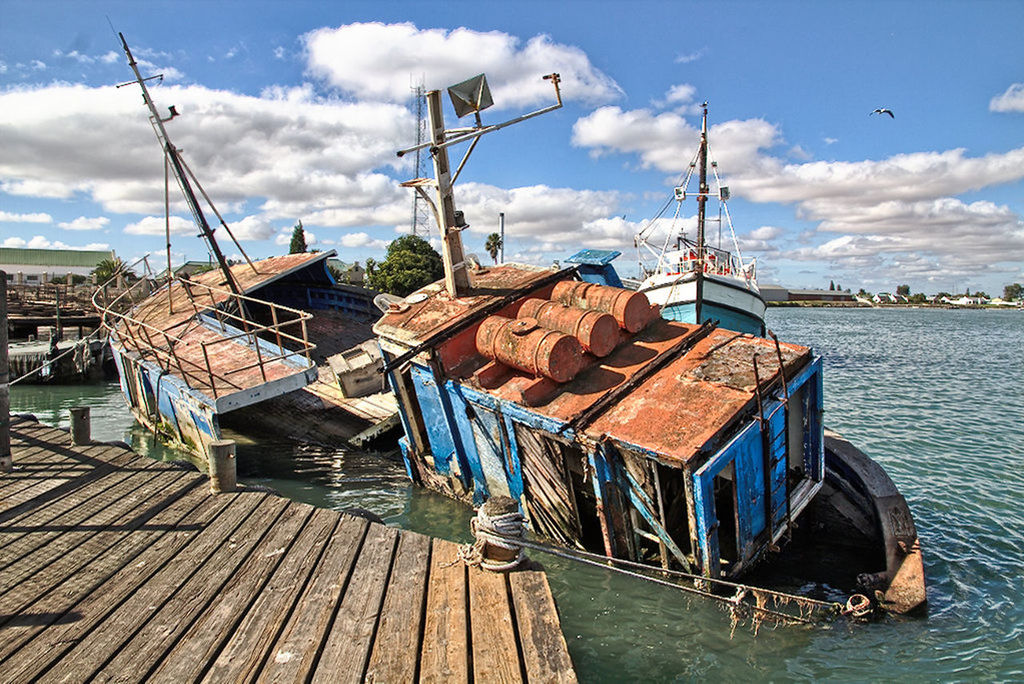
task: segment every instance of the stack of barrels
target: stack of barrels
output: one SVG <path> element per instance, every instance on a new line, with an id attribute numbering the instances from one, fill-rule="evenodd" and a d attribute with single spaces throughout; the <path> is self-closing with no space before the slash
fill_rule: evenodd
<path id="1" fill-rule="evenodd" d="M 644 294 L 615 287 L 576 281 L 563 281 L 555 284 L 550 300 L 530 298 L 522 302 L 517 319 L 491 315 L 481 323 L 476 335 L 476 349 L 485 357 L 521 371 L 562 383 L 572 380 L 583 367 L 585 352 L 599 358 L 609 355 L 619 343 L 623 331 L 628 334 L 639 332 L 658 315 L 657 308 L 651 306 Z"/>

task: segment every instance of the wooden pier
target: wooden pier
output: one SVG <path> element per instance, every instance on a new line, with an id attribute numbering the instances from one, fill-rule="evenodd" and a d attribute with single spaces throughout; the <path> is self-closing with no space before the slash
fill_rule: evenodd
<path id="1" fill-rule="evenodd" d="M 110 445 L 73 446 L 68 432 L 17 419 L 11 425 L 14 471 L 0 474 L 0 671 L 3 681 L 370 681 L 374 682 L 449 681 L 576 681 L 545 574 L 534 569 L 498 574 L 464 566 L 457 545 L 257 491 L 211 494 L 205 476 Z"/>

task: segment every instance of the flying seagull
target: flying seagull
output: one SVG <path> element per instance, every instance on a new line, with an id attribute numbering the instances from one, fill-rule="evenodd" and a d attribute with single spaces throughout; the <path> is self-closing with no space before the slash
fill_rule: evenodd
<path id="1" fill-rule="evenodd" d="M 877 108 L 870 114 L 887 114 L 894 119 L 894 114 L 890 109 L 884 108 Z"/>

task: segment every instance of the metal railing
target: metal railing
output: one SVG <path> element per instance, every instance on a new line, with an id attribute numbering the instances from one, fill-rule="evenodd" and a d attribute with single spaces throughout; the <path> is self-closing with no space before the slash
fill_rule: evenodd
<path id="1" fill-rule="evenodd" d="M 309 342 L 307 324 L 312 315 L 306 312 L 211 286 L 184 278 L 173 278 L 164 287 L 167 297 L 151 292 L 152 282 L 145 279 L 137 281 L 109 301 L 99 301 L 105 292 L 102 287 L 93 295 L 93 304 L 100 313 L 103 327 L 127 349 L 137 352 L 140 356 L 153 358 L 163 371 L 177 375 L 201 392 L 207 385 L 216 399 L 224 386 L 238 391 L 243 387 L 228 376 L 258 367 L 263 382 L 268 380 L 267 369 L 270 363 L 302 355 L 310 368 L 313 364 L 310 354 L 317 346 Z M 216 353 L 216 347 L 245 339 L 256 355 L 256 362 L 224 368 L 222 364 L 211 363 L 211 350 Z M 222 334 L 217 340 L 187 340 L 183 336 L 196 325 L 202 325 L 202 317 L 213 317 Z M 260 324 L 245 315 L 251 305 L 267 308 L 271 319 L 271 324 Z M 188 359 L 184 352 L 199 345 L 203 362 Z M 275 352 L 268 353 L 259 343 L 261 339 L 276 344 Z M 158 316 L 163 317 L 163 326 L 146 321 Z M 186 308 L 174 311 L 172 304 Z M 169 309 L 162 309 L 166 300 Z"/>

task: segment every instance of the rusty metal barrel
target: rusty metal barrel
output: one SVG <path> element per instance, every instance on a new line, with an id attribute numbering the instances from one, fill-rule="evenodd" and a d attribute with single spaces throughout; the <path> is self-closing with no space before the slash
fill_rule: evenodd
<path id="1" fill-rule="evenodd" d="M 536 319 L 529 318 L 511 319 L 499 316 L 490 316 L 481 323 L 476 335 L 476 346 L 478 351 L 488 358 L 537 376 L 542 376 L 559 383 L 568 382 L 578 373 L 582 366 L 582 349 L 576 338 L 557 331 L 539 326 Z"/>
<path id="2" fill-rule="evenodd" d="M 560 303 L 534 298 L 524 300 L 518 313 L 520 318 L 534 318 L 541 326 L 574 336 L 584 349 L 599 357 L 607 356 L 615 347 L 619 338 L 619 326 L 612 314 L 566 306 Z"/>
<path id="3" fill-rule="evenodd" d="M 562 281 L 555 284 L 551 299 L 567 306 L 608 313 L 614 317 L 620 327 L 631 333 L 639 332 L 653 319 L 652 308 L 644 294 L 615 287 L 578 281 Z"/>

